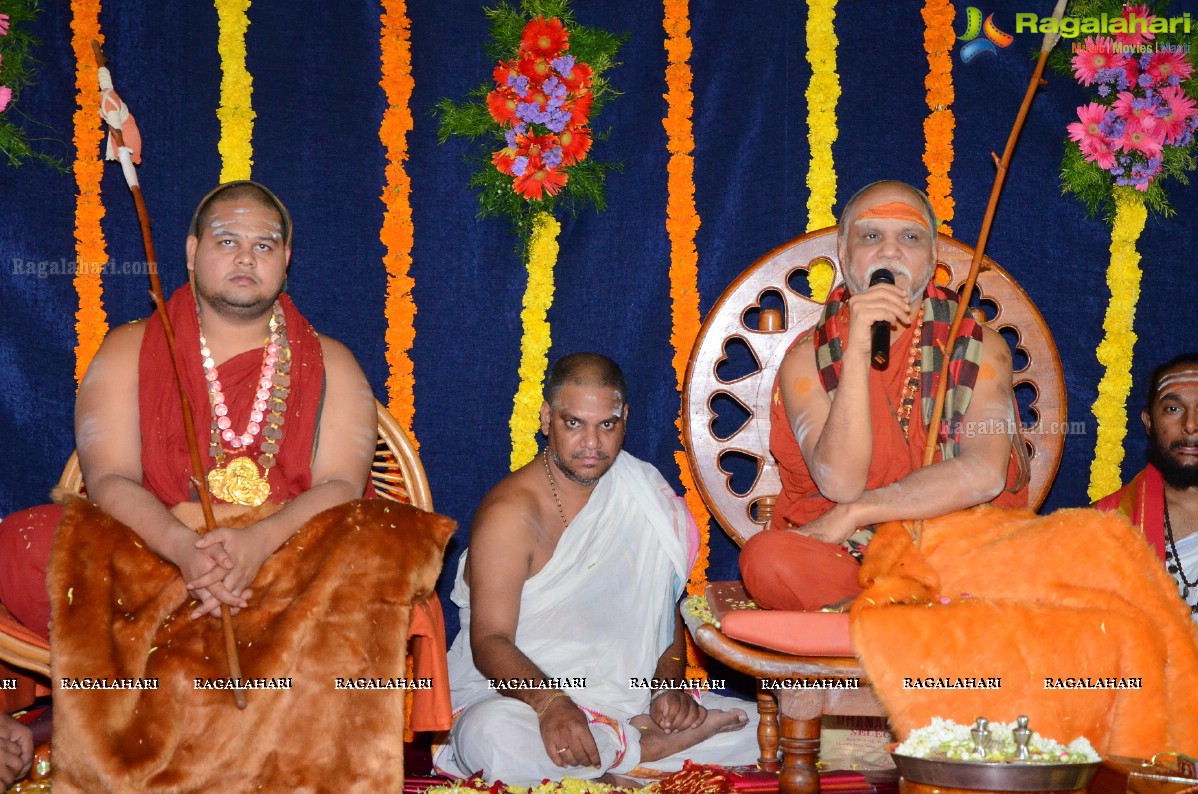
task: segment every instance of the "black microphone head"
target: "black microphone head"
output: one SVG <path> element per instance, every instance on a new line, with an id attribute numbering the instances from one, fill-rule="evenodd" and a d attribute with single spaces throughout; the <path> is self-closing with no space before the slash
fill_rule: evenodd
<path id="1" fill-rule="evenodd" d="M 877 284 L 886 284 L 895 285 L 894 277 L 892 272 L 885 268 L 880 268 L 871 274 L 869 281 L 869 286 L 873 286 Z"/>

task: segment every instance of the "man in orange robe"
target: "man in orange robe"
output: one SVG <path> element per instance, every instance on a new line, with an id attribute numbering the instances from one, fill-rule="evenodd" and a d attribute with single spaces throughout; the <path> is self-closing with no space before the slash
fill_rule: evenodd
<path id="1" fill-rule="evenodd" d="M 743 548 L 739 563 L 747 589 L 762 607 L 810 611 L 857 595 L 859 561 L 876 525 L 889 520 L 929 518 L 988 502 L 1001 507 L 1027 506 L 1026 467 L 1018 434 L 1017 406 L 1013 398 L 1010 349 L 1000 335 L 967 318 L 952 345 L 949 389 L 939 439 L 939 461 L 920 469 L 932 406 L 957 295 L 935 284 L 936 220 L 925 194 L 904 183 L 885 181 L 867 186 L 848 201 L 840 220 L 839 255 L 845 282 L 830 295 L 819 324 L 796 341 L 779 366 L 771 412 L 771 449 L 779 465 L 782 487 L 769 531 L 758 533 Z M 871 330 L 876 323 L 889 323 L 891 360 L 885 370 L 871 367 Z M 871 283 L 880 269 L 892 273 L 893 283 Z"/>
<path id="2" fill-rule="evenodd" d="M 1149 440 L 1148 465 L 1126 485 L 1095 503 L 1097 509 L 1117 511 L 1128 517 L 1144 536 L 1177 584 L 1194 620 L 1198 622 L 1198 352 L 1179 356 L 1157 367 L 1151 376 L 1147 405 L 1141 415 Z"/>

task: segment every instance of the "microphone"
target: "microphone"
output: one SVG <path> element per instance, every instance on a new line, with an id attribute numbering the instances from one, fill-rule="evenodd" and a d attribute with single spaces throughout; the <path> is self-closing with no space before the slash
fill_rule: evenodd
<path id="1" fill-rule="evenodd" d="M 888 367 L 890 347 L 890 323 L 882 319 L 873 323 L 871 330 L 871 363 L 874 369 L 884 370 Z M 879 284 L 895 284 L 894 277 L 891 271 L 881 267 L 870 276 L 869 287 Z"/>

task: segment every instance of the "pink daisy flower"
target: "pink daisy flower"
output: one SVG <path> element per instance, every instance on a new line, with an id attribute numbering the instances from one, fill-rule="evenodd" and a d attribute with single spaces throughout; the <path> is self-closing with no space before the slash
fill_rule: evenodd
<path id="1" fill-rule="evenodd" d="M 5 85 L 0 85 L 0 113 L 3 113 L 6 109 L 10 102 L 12 97 L 12 92 L 11 88 Z"/>
<path id="2" fill-rule="evenodd" d="M 1092 138 L 1105 143 L 1110 143 L 1099 127 L 1107 113 L 1107 108 L 1097 103 L 1090 103 L 1077 109 L 1079 121 L 1069 124 L 1067 128 L 1070 139 L 1082 145 L 1083 149 Z"/>
<path id="3" fill-rule="evenodd" d="M 1192 66 L 1183 53 L 1172 51 L 1162 51 L 1153 54 L 1146 70 L 1154 79 L 1158 83 L 1167 83 L 1170 77 L 1176 75 L 1180 82 L 1188 79 L 1194 70 Z"/>
<path id="4" fill-rule="evenodd" d="M 1116 147 L 1126 152 L 1138 151 L 1148 158 L 1161 158 L 1164 141 L 1159 125 L 1154 125 L 1154 128 L 1148 128 L 1140 124 L 1134 119 L 1129 119 L 1122 134 L 1115 142 Z"/>
<path id="5" fill-rule="evenodd" d="M 1194 100 L 1190 98 L 1177 86 L 1170 86 L 1161 90 L 1160 94 L 1163 100 L 1163 107 L 1167 108 L 1167 114 L 1157 118 L 1157 124 L 1162 131 L 1165 142 L 1169 144 L 1176 143 L 1184 133 L 1188 119 L 1198 114 Z"/>
<path id="6" fill-rule="evenodd" d="M 0 14 L 0 36 L 6 35 L 8 31 L 10 23 L 9 21 L 10 17 L 6 14 Z"/>
<path id="7" fill-rule="evenodd" d="M 1127 59 L 1123 54 L 1114 52 L 1113 40 L 1105 37 L 1086 37 L 1084 48 L 1072 58 L 1072 66 L 1076 79 L 1083 84 L 1089 86 L 1097 79 L 1097 75 L 1100 70 L 1123 67 Z"/>
<path id="8" fill-rule="evenodd" d="M 1128 21 L 1128 28 L 1131 32 L 1115 34 L 1115 39 L 1123 45 L 1139 45 L 1155 38 L 1155 34 L 1148 29 L 1155 17 L 1149 10 L 1147 5 L 1125 5 L 1122 13 L 1124 19 Z M 1134 28 L 1132 21 L 1134 16 Z"/>
<path id="9" fill-rule="evenodd" d="M 1116 155 L 1110 143 L 1104 138 L 1087 138 L 1079 143 L 1080 148 L 1087 161 L 1095 162 L 1102 169 L 1109 170 L 1116 165 Z"/>
<path id="10" fill-rule="evenodd" d="M 1128 91 L 1124 91 L 1119 93 L 1117 98 L 1112 107 L 1121 118 L 1127 119 L 1129 124 L 1136 123 L 1149 132 L 1157 126 L 1158 120 L 1155 114 L 1155 104 L 1144 97 L 1138 97 Z"/>

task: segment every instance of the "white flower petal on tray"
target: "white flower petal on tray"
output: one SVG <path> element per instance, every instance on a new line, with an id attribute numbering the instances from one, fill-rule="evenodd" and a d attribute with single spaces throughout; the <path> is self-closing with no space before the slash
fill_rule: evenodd
<path id="1" fill-rule="evenodd" d="M 912 757 L 970 761 L 978 760 L 973 752 L 972 726 L 960 724 L 935 716 L 929 725 L 912 731 L 908 738 L 894 749 L 896 754 Z M 1067 746 L 1034 732 L 1028 746 L 1032 763 L 1094 763 L 1102 760 L 1085 737 L 1077 737 Z M 988 762 L 1014 762 L 1016 749 L 1013 734 L 1015 723 L 990 722 L 988 726 L 991 742 L 984 760 Z"/>

